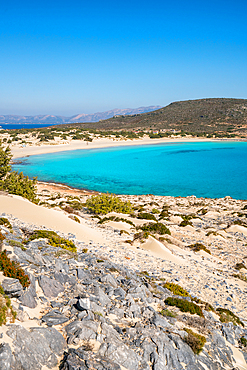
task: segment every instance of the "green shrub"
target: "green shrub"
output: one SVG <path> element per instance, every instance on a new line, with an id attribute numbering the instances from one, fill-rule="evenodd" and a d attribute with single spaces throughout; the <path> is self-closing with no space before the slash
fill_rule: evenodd
<path id="1" fill-rule="evenodd" d="M 0 230 L 0 247 L 2 246 L 3 240 L 6 238 L 4 236 L 1 232 Z"/>
<path id="2" fill-rule="evenodd" d="M 188 335 L 185 337 L 185 341 L 191 348 L 195 354 L 199 354 L 202 350 L 206 342 L 206 338 L 203 336 L 194 332 L 190 329 L 184 328 Z"/>
<path id="3" fill-rule="evenodd" d="M 188 292 L 183 288 L 180 285 L 173 283 L 166 282 L 163 286 L 165 288 L 171 291 L 174 295 L 178 295 L 186 297 L 188 297 L 190 296 Z"/>
<path id="4" fill-rule="evenodd" d="M 18 195 L 23 197 L 26 198 L 32 202 L 37 203 L 38 203 L 38 200 L 36 196 L 36 179 L 31 180 L 27 177 L 29 176 L 24 176 L 22 172 L 20 173 L 19 173 L 15 171 L 8 173 L 4 179 L 0 183 L 0 189 L 8 191 L 8 193 Z"/>
<path id="5" fill-rule="evenodd" d="M 79 224 L 80 222 L 80 221 L 78 217 L 76 216 L 74 216 L 74 221 L 78 222 Z"/>
<path id="6" fill-rule="evenodd" d="M 20 242 L 15 240 L 8 240 L 8 244 L 13 247 L 18 247 L 22 248 L 23 246 L 24 245 Z"/>
<path id="7" fill-rule="evenodd" d="M 239 225 L 242 226 L 247 227 L 247 225 L 244 221 L 240 220 L 236 220 L 232 223 L 235 225 Z"/>
<path id="8" fill-rule="evenodd" d="M 118 198 L 118 197 L 111 194 L 101 194 L 103 195 L 99 195 L 93 196 L 86 201 L 86 206 L 90 212 L 97 214 L 106 214 L 114 211 L 120 213 L 128 214 L 132 212 L 133 212 L 132 206 L 130 202 L 125 202 Z"/>
<path id="9" fill-rule="evenodd" d="M 12 229 L 12 226 L 7 218 L 1 217 L 0 220 L 0 225 L 2 225 L 10 229 Z"/>
<path id="10" fill-rule="evenodd" d="M 192 222 L 187 220 L 183 220 L 180 224 L 179 226 L 180 226 L 184 227 L 190 225 L 188 226 L 193 226 Z"/>
<path id="11" fill-rule="evenodd" d="M 151 223 L 145 224 L 141 226 L 140 226 L 137 228 L 147 232 L 154 233 L 162 235 L 166 234 L 171 235 L 171 234 L 170 230 L 163 224 L 158 222 L 156 223 Z"/>
<path id="12" fill-rule="evenodd" d="M 142 212 L 140 213 L 139 213 L 137 218 L 140 219 L 144 219 L 157 221 L 156 217 L 152 214 L 146 212 Z"/>
<path id="13" fill-rule="evenodd" d="M 158 209 L 154 208 L 153 208 L 151 212 L 154 214 L 159 214 L 160 212 Z"/>
<path id="14" fill-rule="evenodd" d="M 15 320 L 17 314 L 16 313 L 13 309 L 11 305 L 11 302 L 8 296 L 5 294 L 3 289 L 1 285 L 0 286 L 0 326 L 3 326 L 1 325 L 6 324 L 7 318 L 8 317 L 9 317 L 11 322 L 13 323 Z"/>
<path id="15" fill-rule="evenodd" d="M 171 311 L 167 309 L 162 309 L 164 310 L 160 311 L 160 313 L 162 316 L 171 317 L 175 318 L 177 316 L 176 313 L 174 313 Z"/>
<path id="16" fill-rule="evenodd" d="M 242 268 L 246 269 L 246 267 L 244 263 L 236 263 L 235 267 L 234 268 L 238 270 L 242 269 Z"/>
<path id="17" fill-rule="evenodd" d="M 49 244 L 54 247 L 59 247 L 67 250 L 73 252 L 77 252 L 75 244 L 71 241 L 67 239 L 60 237 L 57 233 L 53 231 L 41 230 L 35 230 L 32 235 L 28 238 L 27 242 L 37 239 L 43 238 L 48 239 Z"/>
<path id="18" fill-rule="evenodd" d="M 202 250 L 208 253 L 209 254 L 211 254 L 211 251 L 204 246 L 204 245 L 200 243 L 197 243 L 187 246 L 192 249 L 194 252 L 198 252 L 198 251 Z"/>
<path id="19" fill-rule="evenodd" d="M 182 299 L 170 297 L 168 297 L 165 301 L 166 304 L 171 306 L 175 306 L 179 308 L 182 312 L 188 312 L 192 314 L 196 314 L 202 317 L 204 317 L 201 307 L 192 302 Z"/>
<path id="20" fill-rule="evenodd" d="M 241 337 L 240 339 L 240 343 L 245 347 L 247 347 L 247 339 L 245 337 Z"/>
<path id="21" fill-rule="evenodd" d="M 245 282 L 247 282 L 247 278 L 244 274 L 240 273 L 238 274 L 233 274 L 232 276 Z"/>
<path id="22" fill-rule="evenodd" d="M 0 270 L 3 271 L 4 276 L 12 278 L 17 279 L 19 280 L 23 287 L 27 287 L 30 285 L 30 281 L 28 275 L 25 274 L 24 270 L 20 267 L 18 263 L 14 261 L 11 261 L 7 255 L 6 250 L 4 250 L 4 251 L 0 253 Z"/>
<path id="23" fill-rule="evenodd" d="M 244 325 L 241 321 L 238 316 L 237 316 L 231 311 L 227 309 L 221 308 L 217 308 L 216 311 L 217 313 L 220 317 L 220 321 L 224 323 L 232 322 L 235 325 L 240 325 L 244 327 Z"/>
<path id="24" fill-rule="evenodd" d="M 121 217 L 121 218 L 115 216 L 111 216 L 109 217 L 105 217 L 99 220 L 98 224 L 102 224 L 106 222 L 112 221 L 117 222 L 124 222 L 129 224 L 134 227 L 135 227 L 135 224 L 131 221 Z"/>
<path id="25" fill-rule="evenodd" d="M 166 210 L 162 210 L 160 214 L 159 215 L 159 220 L 164 219 L 168 219 L 169 217 L 169 212 Z"/>

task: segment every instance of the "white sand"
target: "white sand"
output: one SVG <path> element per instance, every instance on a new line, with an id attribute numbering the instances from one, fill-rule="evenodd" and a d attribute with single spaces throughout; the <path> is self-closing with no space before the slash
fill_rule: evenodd
<path id="1" fill-rule="evenodd" d="M 92 142 L 87 143 L 87 142 L 79 140 L 74 140 L 69 143 L 63 144 L 43 144 L 23 147 L 17 146 L 11 146 L 11 151 L 13 155 L 13 158 L 23 157 L 26 156 L 64 151 L 83 149 L 90 149 L 110 147 L 123 146 L 142 145 L 155 144 L 179 142 L 198 142 L 213 141 L 208 139 L 188 138 L 169 138 L 151 139 L 148 137 L 131 140 L 130 139 L 126 140 L 100 139 L 96 139 Z"/>
<path id="2" fill-rule="evenodd" d="M 153 254 L 164 259 L 175 263 L 180 265 L 185 263 L 184 260 L 181 259 L 172 254 L 173 253 L 160 242 L 154 238 L 150 236 L 149 235 L 147 242 L 140 245 L 141 248 L 147 250 L 151 251 L 152 253 Z"/>
<path id="3" fill-rule="evenodd" d="M 66 234 L 70 233 L 75 234 L 77 239 L 81 241 L 88 242 L 91 240 L 97 243 L 104 243 L 105 241 L 104 237 L 96 230 L 90 228 L 84 224 L 80 223 L 80 224 L 72 220 L 66 215 L 61 211 L 59 211 L 38 206 L 18 196 L 10 196 L 0 195 L 0 213 L 10 214 L 19 219 L 27 223 L 32 224 L 38 226 L 44 226 L 63 233 Z"/>
<path id="4" fill-rule="evenodd" d="M 236 232 L 244 234 L 246 237 L 247 235 L 247 228 L 243 226 L 239 225 L 234 225 L 230 226 L 226 231 L 229 232 L 236 233 Z"/>

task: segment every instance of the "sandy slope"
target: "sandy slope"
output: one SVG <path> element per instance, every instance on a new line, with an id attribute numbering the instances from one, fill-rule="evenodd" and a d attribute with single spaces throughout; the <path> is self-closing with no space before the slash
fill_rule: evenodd
<path id="1" fill-rule="evenodd" d="M 84 223 L 78 223 L 72 220 L 65 214 L 61 211 L 54 210 L 45 208 L 34 204 L 20 197 L 15 195 L 11 196 L 0 195 L 0 213 L 12 214 L 14 217 L 18 218 L 27 223 L 32 224 L 39 226 L 44 226 L 66 234 L 70 233 L 75 234 L 77 239 L 83 241 L 87 242 L 91 240 L 97 243 L 102 243 L 105 241 L 103 237 L 98 230 L 93 230 Z"/>

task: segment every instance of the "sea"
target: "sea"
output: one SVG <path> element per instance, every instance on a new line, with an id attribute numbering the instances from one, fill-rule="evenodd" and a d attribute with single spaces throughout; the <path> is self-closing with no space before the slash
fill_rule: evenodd
<path id="1" fill-rule="evenodd" d="M 135 195 L 148 194 L 185 197 L 193 195 L 197 197 L 220 198 L 227 196 L 237 199 L 247 199 L 247 142 L 185 142 L 181 143 L 168 143 L 148 145 L 119 146 L 108 148 L 67 151 L 48 154 L 36 155 L 23 158 L 18 158 L 12 166 L 13 170 L 21 171 L 30 177 L 36 177 L 41 181 L 60 183 L 76 188 L 119 194 L 131 194 Z"/>
<path id="2" fill-rule="evenodd" d="M 2 128 L 3 130 L 18 129 L 26 129 L 41 128 L 57 125 L 53 123 L 54 124 L 8 124 L 0 123 L 0 129 Z"/>

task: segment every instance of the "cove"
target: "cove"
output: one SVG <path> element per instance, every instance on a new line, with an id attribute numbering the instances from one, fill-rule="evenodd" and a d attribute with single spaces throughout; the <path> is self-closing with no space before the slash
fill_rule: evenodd
<path id="1" fill-rule="evenodd" d="M 177 196 L 187 196 L 194 195 L 198 197 L 219 198 L 227 196 L 237 199 L 247 199 L 247 142 L 189 142 L 187 143 L 167 143 L 151 145 L 121 146 L 108 148 L 79 150 L 45 154 L 21 158 L 12 166 L 13 170 L 21 171 L 30 177 L 36 177 L 41 181 L 61 183 L 77 188 L 120 194 L 147 194 Z"/>

